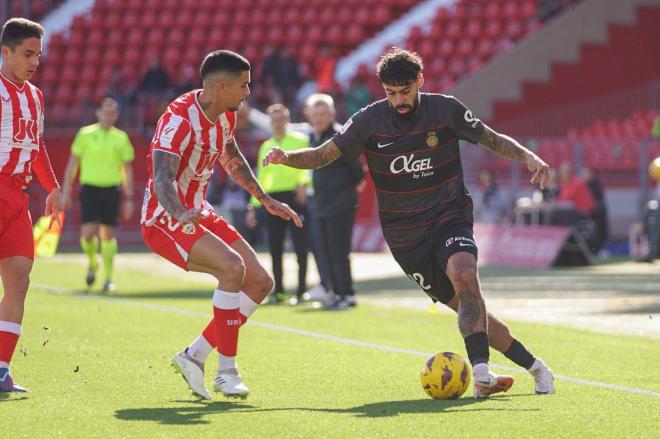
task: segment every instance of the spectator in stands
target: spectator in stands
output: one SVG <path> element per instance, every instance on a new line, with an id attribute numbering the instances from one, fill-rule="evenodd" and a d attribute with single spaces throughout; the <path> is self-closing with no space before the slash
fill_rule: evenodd
<path id="1" fill-rule="evenodd" d="M 655 117 L 651 133 L 653 138 L 656 139 L 660 138 L 660 115 L 659 115 Z"/>
<path id="2" fill-rule="evenodd" d="M 262 167 L 263 159 L 275 144 L 286 151 L 292 151 L 309 147 L 309 142 L 306 136 L 286 129 L 291 117 L 289 111 L 283 104 L 274 104 L 269 107 L 267 112 L 270 117 L 273 136 L 262 144 L 259 150 L 257 165 L 257 178 L 262 188 L 273 198 L 290 206 L 303 218 L 306 216 L 305 207 L 307 186 L 310 180 L 308 171 L 284 167 Z M 273 215 L 267 215 L 268 240 L 275 286 L 274 293 L 271 297 L 271 302 L 279 303 L 285 300 L 285 293 L 282 270 L 285 236 L 286 228 L 290 229 L 292 239 L 298 262 L 298 285 L 297 294 L 291 303 L 299 303 L 306 289 L 307 255 L 308 251 L 306 233 L 306 227 L 290 227 L 291 223 Z M 257 219 L 254 207 L 260 207 L 260 202 L 252 196 L 246 217 L 246 222 L 249 227 L 255 227 Z"/>
<path id="3" fill-rule="evenodd" d="M 281 98 L 278 102 L 282 102 L 287 106 L 291 105 L 300 81 L 300 66 L 298 61 L 293 53 L 286 45 L 280 52 L 279 61 L 275 66 L 274 77 L 274 85 Z"/>
<path id="4" fill-rule="evenodd" d="M 540 190 L 541 194 L 541 200 L 544 202 L 551 202 L 556 200 L 559 193 L 559 188 L 557 172 L 553 167 L 549 171 L 549 178 L 547 183 L 544 189 Z"/>
<path id="5" fill-rule="evenodd" d="M 358 187 L 363 181 L 363 167 L 357 158 L 340 157 L 340 158 L 326 166 L 313 171 L 313 183 L 318 232 L 315 237 L 319 244 L 320 258 L 327 263 L 333 295 L 327 299 L 326 306 L 330 309 L 344 309 L 356 305 L 355 292 L 351 272 L 349 255 L 351 251 L 352 233 L 358 201 Z M 336 111 L 332 97 L 326 94 L 313 94 L 307 101 L 309 118 L 313 131 L 310 137 L 310 147 L 315 148 L 323 144 L 341 128 L 335 122 Z"/>
<path id="6" fill-rule="evenodd" d="M 575 208 L 586 216 L 590 217 L 595 207 L 595 202 L 592 194 L 586 183 L 578 176 L 574 176 L 571 163 L 565 163 L 560 164 L 559 171 L 560 189 L 557 197 L 557 201 L 562 201 L 571 202 Z"/>
<path id="7" fill-rule="evenodd" d="M 149 69 L 145 73 L 140 82 L 138 88 L 139 92 L 154 96 L 158 95 L 162 96 L 170 89 L 170 79 L 168 74 L 162 67 L 158 58 L 154 57 L 151 61 Z"/>
<path id="8" fill-rule="evenodd" d="M 487 224 L 496 224 L 500 223 L 506 211 L 506 200 L 495 181 L 492 172 L 488 170 L 484 170 L 480 175 L 480 184 L 475 199 L 475 216 L 477 221 Z"/>
<path id="9" fill-rule="evenodd" d="M 175 95 L 179 96 L 189 91 L 200 87 L 199 81 L 195 80 L 195 73 L 194 69 L 190 66 L 186 66 L 183 70 L 181 77 L 174 89 Z"/>
<path id="10" fill-rule="evenodd" d="M 591 215 L 596 227 L 596 231 L 593 242 L 592 253 L 597 254 L 607 239 L 609 234 L 607 208 L 605 200 L 603 188 L 598 178 L 590 169 L 585 167 L 580 172 L 581 178 L 587 185 L 595 202 L 595 206 Z"/>
<path id="11" fill-rule="evenodd" d="M 319 92 L 323 93 L 327 93 L 333 89 L 334 76 L 337 60 L 330 50 L 327 46 L 321 47 L 319 55 L 315 64 L 315 69 L 316 87 Z"/>
<path id="12" fill-rule="evenodd" d="M 357 111 L 371 103 L 372 98 L 366 83 L 365 77 L 361 75 L 357 75 L 353 80 L 349 88 L 346 92 L 345 97 L 346 113 L 349 115 L 355 114 Z"/>

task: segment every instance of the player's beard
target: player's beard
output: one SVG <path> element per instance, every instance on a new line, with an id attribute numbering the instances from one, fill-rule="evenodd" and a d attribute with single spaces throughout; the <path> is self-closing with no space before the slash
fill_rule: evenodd
<path id="1" fill-rule="evenodd" d="M 412 106 L 407 104 L 396 106 L 398 107 L 392 107 L 394 112 L 396 116 L 404 120 L 408 120 L 414 118 L 417 113 L 418 108 L 419 110 L 420 101 L 420 97 L 419 92 L 416 98 L 413 103 Z M 410 110 L 405 113 L 400 113 L 398 110 L 401 108 L 407 108 Z"/>

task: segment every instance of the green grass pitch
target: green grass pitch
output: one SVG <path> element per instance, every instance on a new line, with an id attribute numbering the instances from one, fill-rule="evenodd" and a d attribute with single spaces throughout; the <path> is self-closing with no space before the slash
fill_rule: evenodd
<path id="1" fill-rule="evenodd" d="M 240 333 L 239 366 L 251 393 L 247 400 L 230 400 L 216 394 L 211 402 L 201 402 L 192 397 L 181 378 L 168 366 L 171 356 L 194 338 L 209 320 L 212 282 L 175 272 L 161 273 L 148 266 L 118 269 L 116 281 L 122 290 L 110 298 L 78 292 L 85 268 L 77 260 L 56 258 L 35 263 L 22 336 L 12 366 L 16 381 L 32 390 L 28 396 L 14 395 L 0 399 L 0 438 L 181 437 L 266 438 L 435 437 L 595 437 L 659 437 L 660 425 L 660 343 L 650 338 L 598 334 L 555 325 L 511 323 L 512 331 L 560 375 L 647 390 L 656 394 L 638 394 L 558 379 L 555 396 L 535 396 L 531 378 L 522 371 L 512 372 L 517 381 L 509 393 L 476 403 L 470 391 L 456 401 L 432 401 L 421 390 L 419 376 L 425 352 L 452 351 L 465 355 L 454 315 L 363 305 L 346 312 L 327 313 L 310 307 L 262 306 Z M 207 363 L 207 382 L 209 389 L 217 362 L 213 355 Z M 491 354 L 494 364 L 511 365 L 501 354 Z"/>

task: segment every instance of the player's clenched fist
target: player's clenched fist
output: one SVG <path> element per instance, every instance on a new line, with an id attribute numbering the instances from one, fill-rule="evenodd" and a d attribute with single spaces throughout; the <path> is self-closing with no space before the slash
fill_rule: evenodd
<path id="1" fill-rule="evenodd" d="M 288 158 L 288 154 L 285 151 L 278 147 L 275 147 L 270 150 L 263 160 L 263 166 L 267 166 L 269 164 L 282 164 L 286 162 Z"/>
<path id="2" fill-rule="evenodd" d="M 177 220 L 181 225 L 185 225 L 191 223 L 195 225 L 198 225 L 203 215 L 202 209 L 194 208 L 186 211 L 177 218 Z"/>

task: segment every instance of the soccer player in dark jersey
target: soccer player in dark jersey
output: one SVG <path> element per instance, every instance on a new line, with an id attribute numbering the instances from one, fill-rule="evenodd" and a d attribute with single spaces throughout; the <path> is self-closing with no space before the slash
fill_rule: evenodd
<path id="1" fill-rule="evenodd" d="M 393 47 L 382 57 L 377 66 L 377 73 L 388 97 L 362 109 L 352 116 L 335 136 L 317 148 L 288 152 L 275 148 L 265 157 L 264 164 L 283 164 L 292 167 L 310 169 L 322 167 L 342 156 L 355 157 L 364 153 L 375 185 L 384 236 L 394 257 L 406 274 L 435 301 L 440 301 L 458 313 L 459 328 L 464 339 L 474 378 L 474 395 L 478 398 L 509 389 L 513 383 L 513 377 L 496 375 L 489 371 L 489 344 L 515 363 L 527 369 L 535 379 L 535 392 L 540 393 L 554 393 L 553 375 L 543 361 L 533 356 L 510 332 L 504 323 L 486 311 L 477 270 L 477 245 L 473 237 L 473 210 L 471 197 L 464 184 L 459 147 L 459 139 L 480 144 L 499 156 L 525 163 L 532 174 L 531 183 L 544 187 L 548 179 L 549 167 L 543 160 L 511 138 L 496 132 L 480 121 L 457 98 L 440 94 L 419 93 L 424 82 L 422 60 L 416 53 Z"/>

